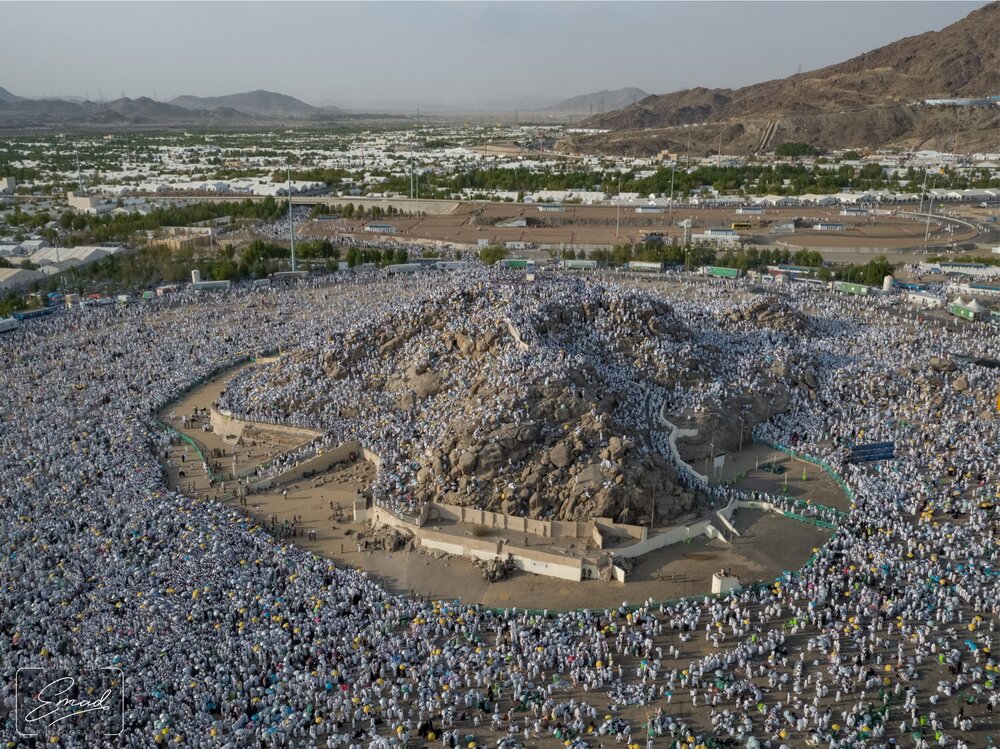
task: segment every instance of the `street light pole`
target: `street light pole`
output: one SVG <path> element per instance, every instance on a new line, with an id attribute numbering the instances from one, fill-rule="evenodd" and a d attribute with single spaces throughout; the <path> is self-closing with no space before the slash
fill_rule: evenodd
<path id="1" fill-rule="evenodd" d="M 288 166 L 287 186 L 288 190 L 289 211 L 290 243 L 291 267 L 292 272 L 296 272 L 297 268 L 296 259 L 294 239 L 294 222 L 292 202 L 291 182 L 290 175 L 290 166 Z"/>
<path id="2" fill-rule="evenodd" d="M 670 202 L 669 211 L 669 215 L 672 215 L 672 211 L 674 199 L 674 181 L 676 165 L 676 160 L 675 158 L 672 164 L 671 177 Z"/>
<path id="3" fill-rule="evenodd" d="M 621 177 L 619 174 L 618 190 L 616 204 L 616 238 L 620 237 L 619 236 L 620 222 L 620 204 L 621 182 Z"/>

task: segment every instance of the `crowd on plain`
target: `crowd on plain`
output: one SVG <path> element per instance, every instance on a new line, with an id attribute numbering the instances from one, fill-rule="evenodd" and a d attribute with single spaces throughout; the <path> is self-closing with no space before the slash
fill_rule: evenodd
<path id="1" fill-rule="evenodd" d="M 663 310 L 639 291 L 615 285 L 553 277 L 531 287 L 505 272 L 477 270 L 459 276 L 340 282 L 319 288 L 238 290 L 223 296 L 180 295 L 168 303 L 106 308 L 34 321 L 0 343 L 4 385 L 0 392 L 0 715 L 6 736 L 15 736 L 15 671 L 28 667 L 117 666 L 124 673 L 125 718 L 118 746 L 370 748 L 485 745 L 488 730 L 502 749 L 527 745 L 689 747 L 704 745 L 980 747 L 998 723 L 997 659 L 991 649 L 1000 603 L 997 561 L 998 420 L 986 413 L 996 395 L 1000 372 L 969 366 L 962 391 L 944 374 L 929 389 L 912 385 L 932 356 L 1000 350 L 997 328 L 915 325 L 881 302 L 832 297 L 811 289 L 789 291 L 788 302 L 814 323 L 805 333 L 722 323 L 739 286 L 693 282 Z M 841 466 L 844 443 L 895 441 L 894 461 L 841 468 L 856 505 L 807 567 L 730 595 L 569 612 L 504 610 L 392 594 L 356 569 L 344 568 L 270 535 L 228 505 L 168 491 L 160 464 L 172 441 L 153 416 L 192 383 L 225 364 L 266 350 L 305 351 L 311 355 L 245 371 L 227 389 L 222 404 L 244 417 L 323 428 L 329 444 L 357 437 L 384 459 L 374 498 L 404 510 L 414 467 L 406 457 L 442 438 L 475 362 L 453 368 L 425 421 L 402 412 L 380 394 L 362 395 L 368 377 L 385 375 L 366 351 L 381 325 L 437 308 L 449 304 L 445 327 L 475 338 L 509 323 L 528 346 L 501 345 L 490 360 L 494 378 L 512 391 L 465 414 L 482 429 L 519 410 L 518 386 L 551 377 L 626 393 L 617 423 L 651 430 L 640 450 L 667 451 L 661 415 L 678 416 L 712 408 L 740 392 L 768 393 L 767 364 L 807 349 L 815 362 L 818 398 L 793 389 L 790 407 L 758 426 L 757 434 Z M 65 722 L 50 727 L 38 742 L 78 748 L 101 745 L 100 731 Z M 673 331 L 635 336 L 636 323 L 604 311 L 647 309 Z M 567 325 L 587 303 L 598 312 L 570 339 L 544 326 L 556 308 Z M 433 367 L 435 348 L 419 334 L 401 343 L 408 357 Z M 363 362 L 337 381 L 324 369 L 339 362 Z M 275 370 L 292 376 L 285 386 L 266 378 Z"/>

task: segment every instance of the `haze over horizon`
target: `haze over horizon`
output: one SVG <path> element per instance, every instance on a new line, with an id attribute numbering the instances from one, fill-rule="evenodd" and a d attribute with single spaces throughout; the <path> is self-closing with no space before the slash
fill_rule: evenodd
<path id="1" fill-rule="evenodd" d="M 696 86 L 733 88 L 830 65 L 907 36 L 943 28 L 988 3 L 978 2 L 759 2 L 649 3 L 627 2 L 306 3 L 302 2 L 218 3 L 0 3 L 0 23 L 8 32 L 0 49 L 0 85 L 17 95 L 33 98 L 67 96 L 108 99 L 147 96 L 164 102 L 180 95 L 215 96 L 260 89 L 282 92 L 314 105 L 348 105 L 383 100 L 436 102 L 451 106 L 501 99 L 559 100 L 596 91 L 634 86 L 656 95 Z"/>

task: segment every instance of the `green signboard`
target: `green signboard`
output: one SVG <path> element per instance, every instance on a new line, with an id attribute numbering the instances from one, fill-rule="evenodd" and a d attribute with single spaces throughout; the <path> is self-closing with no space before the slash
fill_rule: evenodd
<path id="1" fill-rule="evenodd" d="M 833 288 L 837 291 L 860 295 L 868 295 L 870 291 L 869 287 L 864 285 L 846 282 L 835 282 Z"/>
<path id="2" fill-rule="evenodd" d="M 734 268 L 730 268 L 709 266 L 707 270 L 708 274 L 714 277 L 737 278 L 739 277 L 740 273 L 739 269 Z"/>
<path id="3" fill-rule="evenodd" d="M 949 304 L 947 310 L 952 314 L 971 321 L 975 319 L 975 315 L 974 311 L 956 304 Z"/>

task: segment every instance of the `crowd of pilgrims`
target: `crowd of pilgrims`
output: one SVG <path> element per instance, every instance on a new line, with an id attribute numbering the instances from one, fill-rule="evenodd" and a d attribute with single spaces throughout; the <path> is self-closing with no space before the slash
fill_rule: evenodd
<path id="1" fill-rule="evenodd" d="M 1000 353 L 998 329 L 982 325 L 917 324 L 880 300 L 843 298 L 792 287 L 788 299 L 814 322 L 809 334 L 720 325 L 721 313 L 732 309 L 737 284 L 680 281 L 669 303 L 688 335 L 650 337 L 636 357 L 613 357 L 602 343 L 599 376 L 622 388 L 621 375 L 672 366 L 707 368 L 717 376 L 654 394 L 643 380 L 621 423 L 705 408 L 735 389 L 755 388 L 762 364 L 806 346 L 819 361 L 817 399 L 796 391 L 791 407 L 757 429 L 760 435 L 838 464 L 844 440 L 896 442 L 895 460 L 842 469 L 856 505 L 806 567 L 726 596 L 568 612 L 496 611 L 455 601 L 430 601 L 389 593 L 365 575 L 274 539 L 231 507 L 168 491 L 158 459 L 171 441 L 154 420 L 157 410 L 218 366 L 265 350 L 338 349 L 341 333 L 389 321 L 396 312 L 462 293 L 469 307 L 451 309 L 449 324 L 476 335 L 472 320 L 509 321 L 529 347 L 501 349 L 497 377 L 554 376 L 617 332 L 599 319 L 589 336 L 552 347 L 536 324 L 542 300 L 571 309 L 589 301 L 623 300 L 638 293 L 618 284 L 542 275 L 530 291 L 511 272 L 474 270 L 458 275 L 373 281 L 348 277 L 320 288 L 251 290 L 79 312 L 32 322 L 0 341 L 0 720 L 6 745 L 250 747 L 556 746 L 699 747 L 986 746 L 998 730 L 997 658 L 990 649 L 1000 608 L 997 553 L 998 423 L 986 413 L 1000 383 L 1000 370 L 968 366 L 967 390 L 955 392 L 948 377 L 934 390 L 904 386 L 889 400 L 878 389 L 908 371 L 927 374 L 929 358 L 954 352 Z M 22 668 L 76 669 L 94 665 L 119 667 L 124 675 L 124 729 L 111 740 L 82 720 L 54 723 L 30 739 L 17 735 L 15 675 Z M 392 458 L 402 440 L 434 439 L 434 423 L 422 438 L 412 420 L 395 420 L 375 398 L 360 417 L 337 420 L 339 391 L 304 378 L 290 385 L 317 393 L 310 411 L 292 412 L 289 393 L 231 386 L 228 405 L 243 414 L 324 426 L 336 440 L 364 432 L 366 444 Z M 381 501 L 404 501 L 406 472 L 396 469 L 379 484 Z M 643 449 L 667 450 L 662 434 Z M 461 368 L 444 392 L 461 388 Z"/>

